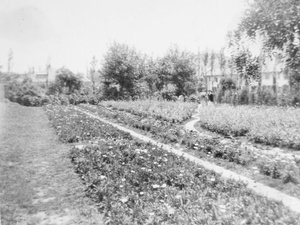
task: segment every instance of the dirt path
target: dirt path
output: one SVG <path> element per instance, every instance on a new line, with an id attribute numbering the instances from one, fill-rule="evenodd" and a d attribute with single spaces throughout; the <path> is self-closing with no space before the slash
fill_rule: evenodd
<path id="1" fill-rule="evenodd" d="M 169 151 L 177 155 L 182 156 L 187 159 L 196 163 L 206 168 L 206 169 L 214 171 L 219 174 L 223 177 L 227 179 L 232 179 L 240 181 L 247 183 L 247 187 L 252 190 L 258 194 L 269 198 L 281 202 L 292 210 L 296 212 L 300 213 L 300 200 L 296 198 L 283 193 L 275 189 L 269 187 L 261 183 L 259 183 L 251 179 L 226 169 L 204 160 L 200 159 L 189 154 L 173 148 L 170 146 L 156 141 L 146 136 L 137 133 L 120 125 L 111 122 L 85 110 L 78 108 L 76 109 L 87 114 L 88 115 L 105 123 L 107 123 L 119 129 L 129 133 L 134 137 L 138 138 L 146 142 L 149 142 L 158 146 L 160 146 L 165 150 Z"/>
<path id="2" fill-rule="evenodd" d="M 198 124 L 197 126 L 197 124 L 200 120 L 199 116 L 200 115 L 196 114 L 192 116 L 192 120 L 185 124 L 185 129 L 188 130 L 197 132 L 199 136 L 204 136 L 208 138 L 218 137 L 219 138 L 223 140 L 227 140 L 227 142 L 240 142 L 257 151 L 264 150 L 268 151 L 271 155 L 287 156 L 294 157 L 300 160 L 300 152 L 298 151 L 293 150 L 285 148 L 274 147 L 263 144 L 254 143 L 250 141 L 246 138 L 236 137 L 232 140 L 226 139 L 223 135 L 219 134 L 216 133 L 203 128 Z"/>
<path id="3" fill-rule="evenodd" d="M 24 225 L 47 224 L 102 224 L 102 218 L 92 205 L 93 205 L 84 195 L 84 188 L 80 179 L 74 172 L 70 161 L 67 155 L 69 146 L 60 143 L 51 127 L 45 114 L 42 108 L 37 108 L 23 107 L 13 103 L 6 104 L 0 102 L 0 199 L 1 225 L 8 225 L 15 224 Z"/>

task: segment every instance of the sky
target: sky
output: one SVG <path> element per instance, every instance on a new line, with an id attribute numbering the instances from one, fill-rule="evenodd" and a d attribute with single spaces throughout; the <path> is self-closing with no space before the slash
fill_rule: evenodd
<path id="1" fill-rule="evenodd" d="M 226 45 L 226 36 L 229 31 L 235 28 L 244 12 L 245 6 L 244 0 L 84 0 L 0 0 L 0 64 L 2 72 L 7 70 L 8 51 L 13 50 L 12 71 L 20 73 L 27 72 L 30 67 L 34 67 L 36 71 L 43 70 L 48 61 L 52 67 L 57 68 L 64 66 L 76 73 L 85 73 L 94 55 L 98 60 L 98 68 L 103 61 L 103 57 L 112 43 L 117 42 L 133 47 L 138 51 L 154 57 L 163 55 L 175 43 L 180 49 L 195 52 L 207 50 L 218 50 Z"/>

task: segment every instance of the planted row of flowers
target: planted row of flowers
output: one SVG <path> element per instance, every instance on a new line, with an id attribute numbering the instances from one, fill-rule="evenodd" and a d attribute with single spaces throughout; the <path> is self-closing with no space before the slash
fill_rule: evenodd
<path id="1" fill-rule="evenodd" d="M 122 110 L 126 111 L 139 116 L 149 117 L 150 116 L 163 120 L 171 122 L 181 122 L 191 118 L 191 117 L 195 112 L 196 107 L 197 109 L 197 104 L 192 102 L 181 102 L 179 101 L 175 102 L 169 101 L 147 100 L 137 100 L 135 101 L 108 101 L 100 102 L 101 105 L 107 107 L 111 107 L 115 109 Z"/>
<path id="2" fill-rule="evenodd" d="M 277 179 L 281 179 L 283 183 L 293 183 L 296 190 L 300 189 L 299 184 L 300 171 L 299 160 L 293 156 L 287 155 L 280 155 L 274 152 L 262 151 L 255 148 L 238 144 L 224 142 L 221 140 L 200 136 L 192 132 L 185 132 L 181 126 L 168 122 L 159 120 L 153 117 L 144 117 L 130 114 L 122 111 L 110 110 L 104 107 L 100 107 L 88 105 L 80 105 L 81 108 L 97 114 L 101 116 L 122 124 L 143 130 L 147 132 L 157 139 L 166 143 L 176 143 L 184 146 L 191 150 L 203 153 L 202 156 L 211 157 L 220 159 L 242 165 L 252 171 L 253 175 L 259 173 Z"/>
<path id="3" fill-rule="evenodd" d="M 231 180 L 224 180 L 218 175 L 171 153 L 166 152 L 153 145 L 139 142 L 132 140 L 124 133 L 109 125 L 101 125 L 101 121 L 96 121 L 100 127 L 98 133 L 94 133 L 94 127 L 88 130 L 91 118 L 84 117 L 73 108 L 61 106 L 48 108 L 48 114 L 51 122 L 58 131 L 73 132 L 72 128 L 95 134 L 94 138 L 99 137 L 97 145 L 92 145 L 81 148 L 72 148 L 70 156 L 77 172 L 86 186 L 86 193 L 96 204 L 99 210 L 105 214 L 107 224 L 297 224 L 300 219 L 299 215 L 290 211 L 281 204 L 257 195 L 247 189 L 245 184 Z M 70 126 L 70 114 L 73 120 L 80 121 L 74 126 Z M 90 140 L 89 136 L 84 135 L 79 141 Z"/>
<path id="4" fill-rule="evenodd" d="M 108 125 L 95 120 L 89 116 L 82 112 L 75 110 L 73 106 L 49 105 L 45 107 L 49 119 L 52 123 L 52 125 L 56 130 L 57 134 L 62 142 L 72 143 L 88 141 L 96 141 L 100 139 L 113 138 L 124 138 L 131 139 L 131 137 L 128 133 L 124 132 L 117 131 L 117 132 Z"/>
<path id="5" fill-rule="evenodd" d="M 300 108 L 286 107 L 252 106 L 241 106 L 219 105 L 218 106 L 202 107 L 199 111 L 200 122 L 201 126 L 210 130 L 227 135 L 240 136 L 247 135 L 249 139 L 259 143 L 263 143 L 275 146 L 288 147 L 296 150 L 300 150 Z"/>

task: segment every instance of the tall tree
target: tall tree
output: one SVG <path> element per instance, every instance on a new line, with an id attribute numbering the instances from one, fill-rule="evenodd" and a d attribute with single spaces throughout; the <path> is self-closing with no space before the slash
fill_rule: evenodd
<path id="1" fill-rule="evenodd" d="M 165 79 L 171 83 L 176 87 L 176 93 L 177 95 L 188 94 L 186 90 L 186 85 L 190 86 L 189 82 L 193 82 L 195 78 L 196 72 L 195 63 L 194 65 L 195 60 L 195 56 L 192 54 L 186 51 L 180 51 L 178 47 L 174 46 L 169 49 L 167 53 L 161 60 L 161 74 L 163 74 L 164 78 Z"/>
<path id="2" fill-rule="evenodd" d="M 211 75 L 213 75 L 215 67 L 215 61 L 216 55 L 214 51 L 211 51 L 210 58 L 210 65 Z"/>
<path id="3" fill-rule="evenodd" d="M 269 52 L 275 50 L 279 50 L 282 52 L 285 59 L 286 66 L 292 71 L 291 76 L 292 82 L 300 77 L 300 5 L 299 0 L 253 0 L 249 1 L 248 8 L 238 28 L 237 33 L 242 34 L 246 34 L 249 38 L 254 38 L 259 35 L 264 37 L 264 49 Z"/>
<path id="4" fill-rule="evenodd" d="M 156 91 L 161 91 L 163 88 L 165 83 L 163 76 L 160 72 L 160 63 L 159 59 L 154 60 L 153 58 L 148 58 L 145 60 L 144 69 L 144 74 L 143 79 L 146 83 L 149 89 L 152 94 Z"/>
<path id="5" fill-rule="evenodd" d="M 49 76 L 51 68 L 51 59 L 49 56 L 46 63 L 46 71 L 47 75 L 46 86 L 47 90 L 49 87 Z"/>
<path id="6" fill-rule="evenodd" d="M 260 68 L 261 63 L 260 62 L 259 57 L 252 56 L 251 52 L 247 49 L 243 49 L 239 51 L 238 51 L 234 57 L 235 70 L 237 71 L 238 76 L 239 80 L 238 85 L 241 86 L 243 85 L 243 81 L 246 86 L 247 86 L 253 81 L 257 81 L 262 78 L 261 77 Z"/>
<path id="7" fill-rule="evenodd" d="M 10 47 L 8 54 L 7 68 L 7 72 L 9 75 L 12 71 L 13 62 L 13 58 L 14 54 L 12 49 Z"/>
<path id="8" fill-rule="evenodd" d="M 96 72 L 97 60 L 95 56 L 94 55 L 90 64 L 90 66 L 89 73 L 92 84 L 93 92 L 94 95 L 95 93 L 96 87 L 95 83 L 96 77 Z"/>
<path id="9" fill-rule="evenodd" d="M 226 71 L 226 62 L 227 64 L 226 58 L 224 52 L 224 48 L 222 48 L 219 53 L 218 55 L 218 59 L 219 65 L 222 75 L 225 75 Z"/>
<path id="10" fill-rule="evenodd" d="M 71 71 L 70 70 L 63 67 L 64 68 L 60 68 L 57 72 L 56 81 L 55 79 L 55 84 L 58 88 L 60 92 L 63 92 L 72 93 L 76 90 L 80 90 L 80 89 L 82 86 L 82 82 L 79 76 L 77 76 Z"/>
<path id="11" fill-rule="evenodd" d="M 101 71 L 101 73 L 104 79 L 105 89 L 108 93 L 111 87 L 117 87 L 118 91 L 113 92 L 120 97 L 126 97 L 135 95 L 137 90 L 137 83 L 142 76 L 141 69 L 142 65 L 143 65 L 140 54 L 133 48 L 131 48 L 124 44 L 114 43 L 109 49 L 104 58 L 104 62 Z"/>
<path id="12" fill-rule="evenodd" d="M 205 78 L 205 84 L 207 90 L 208 87 L 208 78 L 206 77 L 207 73 L 207 67 L 209 59 L 209 52 L 207 51 L 205 51 L 202 58 L 203 63 L 204 67 L 204 74 L 203 74 Z"/>

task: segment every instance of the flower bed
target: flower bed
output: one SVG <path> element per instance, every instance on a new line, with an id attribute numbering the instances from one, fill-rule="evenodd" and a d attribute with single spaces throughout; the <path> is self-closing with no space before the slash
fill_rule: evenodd
<path id="1" fill-rule="evenodd" d="M 128 133 L 124 132 L 115 132 L 115 129 L 111 129 L 111 126 L 107 125 L 96 120 L 79 111 L 75 110 L 72 106 L 49 105 L 45 107 L 49 119 L 52 123 L 52 125 L 56 130 L 57 134 L 62 142 L 72 143 L 86 141 L 96 141 L 96 140 L 110 137 L 111 138 L 126 138 L 130 139 L 131 137 Z"/>
<path id="2" fill-rule="evenodd" d="M 70 155 L 76 171 L 82 179 L 86 186 L 86 193 L 96 204 L 99 210 L 105 214 L 107 224 L 270 224 L 274 223 L 281 224 L 297 224 L 300 219 L 299 215 L 292 212 L 280 204 L 257 195 L 247 189 L 245 184 L 230 180 L 223 180 L 220 176 L 171 153 L 166 152 L 152 145 L 131 140 L 126 134 L 109 125 L 102 125 L 99 120 L 96 124 L 101 126 L 97 134 L 102 139 L 98 139 L 98 144 L 81 148 L 72 148 Z M 62 107 L 48 108 L 48 114 L 53 125 L 58 131 L 72 131 L 69 129 L 76 129 L 91 133 L 95 129 L 87 130 L 90 124 L 90 117 L 84 117 L 72 107 Z M 70 126 L 70 114 L 73 121 L 78 117 L 82 122 L 76 123 L 76 126 Z M 85 135 L 81 140 L 90 140 L 89 136 Z"/>
<path id="3" fill-rule="evenodd" d="M 241 165 L 249 169 L 254 175 L 257 173 L 272 177 L 274 179 L 281 179 L 283 183 L 293 183 L 295 187 L 295 191 L 299 189 L 300 165 L 299 167 L 300 161 L 293 156 L 287 155 L 281 155 L 276 152 L 268 151 L 262 151 L 253 147 L 246 146 L 239 143 L 230 143 L 217 139 L 208 138 L 200 136 L 193 132 L 189 133 L 184 131 L 181 126 L 169 122 L 157 120 L 156 118 L 150 117 L 147 118 L 116 110 L 110 110 L 104 107 L 99 107 L 88 105 L 81 105 L 80 107 L 94 113 L 119 123 L 145 131 L 150 134 L 155 138 L 165 143 L 176 143 L 189 149 L 201 153 L 202 157 L 219 159 Z M 300 197 L 297 193 L 295 196 Z"/>
<path id="4" fill-rule="evenodd" d="M 153 116 L 157 118 L 172 122 L 181 122 L 191 118 L 194 112 L 197 107 L 197 103 L 187 102 L 176 102 L 168 101 L 146 100 L 140 100 L 136 101 L 105 101 L 100 103 L 101 105 L 107 107 L 111 107 L 120 110 L 124 110 L 131 113 L 136 115 L 148 117 L 149 116 Z"/>
<path id="5" fill-rule="evenodd" d="M 298 108 L 287 107 L 283 108 L 278 107 L 248 106 L 237 106 L 235 107 L 227 105 L 221 105 L 214 107 L 202 107 L 199 113 L 200 121 L 201 126 L 210 130 L 227 135 L 239 136 L 246 135 L 252 140 L 259 143 L 263 143 L 275 146 L 279 146 L 292 148 L 296 150 L 300 150 L 300 109 Z"/>

